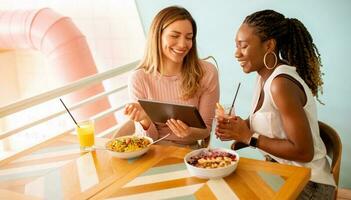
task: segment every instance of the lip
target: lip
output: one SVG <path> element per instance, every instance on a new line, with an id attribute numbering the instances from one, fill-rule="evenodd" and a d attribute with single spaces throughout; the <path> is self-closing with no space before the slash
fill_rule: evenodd
<path id="1" fill-rule="evenodd" d="M 243 60 L 238 60 L 238 61 L 240 65 L 241 66 L 243 66 L 248 62 Z"/>
<path id="2" fill-rule="evenodd" d="M 187 51 L 186 50 L 182 50 L 176 49 L 171 48 L 171 51 L 176 54 L 179 55 L 184 55 Z"/>

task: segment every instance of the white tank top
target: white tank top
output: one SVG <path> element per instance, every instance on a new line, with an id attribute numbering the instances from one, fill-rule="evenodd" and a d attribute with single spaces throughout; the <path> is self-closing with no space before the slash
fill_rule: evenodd
<path id="1" fill-rule="evenodd" d="M 326 156 L 326 148 L 319 134 L 319 129 L 318 125 L 317 112 L 315 100 L 310 89 L 296 71 L 296 68 L 288 65 L 282 65 L 277 67 L 264 84 L 264 100 L 261 108 L 254 113 L 254 111 L 257 106 L 263 82 L 262 78 L 258 76 L 257 82 L 255 87 L 251 113 L 250 116 L 250 124 L 251 130 L 259 134 L 264 135 L 270 138 L 276 138 L 283 139 L 287 138 L 279 112 L 275 104 L 270 91 L 270 87 L 273 79 L 280 74 L 287 74 L 299 82 L 303 86 L 307 99 L 304 109 L 310 125 L 313 140 L 314 150 L 314 156 L 312 161 L 307 163 L 286 160 L 269 154 L 273 158 L 280 163 L 311 168 L 311 178 L 310 180 L 318 183 L 322 183 L 335 186 L 335 182 L 331 173 L 330 172 L 330 166 Z M 268 154 L 265 152 L 261 150 L 263 154 Z"/>

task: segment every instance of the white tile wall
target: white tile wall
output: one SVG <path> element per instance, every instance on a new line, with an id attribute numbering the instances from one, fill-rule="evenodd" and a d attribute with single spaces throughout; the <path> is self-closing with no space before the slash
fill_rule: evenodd
<path id="1" fill-rule="evenodd" d="M 18 89 L 19 87 L 17 79 L 17 68 L 10 66 L 14 66 L 16 63 L 16 59 L 15 61 L 16 56 L 15 52 L 11 51 L 3 51 L 1 52 L 0 53 L 0 77 L 1 75 L 0 82 L 0 105 L 6 104 L 8 102 L 18 97 Z M 11 82 L 13 84 L 8 84 Z"/>
<path id="2" fill-rule="evenodd" d="M 81 31 L 86 36 L 98 68 L 100 70 L 105 70 L 123 63 L 127 63 L 141 58 L 143 53 L 144 48 L 145 38 L 140 20 L 137 11 L 134 0 L 101 0 L 97 1 L 93 0 L 28 0 L 24 1 L 0 0 L 1 10 L 22 9 L 36 9 L 45 7 L 49 7 L 63 15 L 71 17 L 74 22 Z"/>
<path id="3" fill-rule="evenodd" d="M 86 37 L 99 72 L 134 61 L 142 57 L 144 49 L 145 38 L 134 0 L 34 0 L 17 1 L 9 0 L 0 0 L 1 10 L 28 9 L 37 9 L 47 7 L 51 8 L 62 15 L 69 16 Z M 30 80 L 31 77 L 47 77 L 46 70 L 50 70 L 50 66 L 46 65 L 45 57 L 42 57 L 43 62 L 33 62 L 33 60 L 23 68 L 20 66 L 10 66 L 18 68 L 17 77 L 20 77 L 7 82 L 8 87 L 14 84 L 13 81 L 23 81 L 15 84 L 21 86 L 26 85 L 26 87 L 19 87 L 14 98 L 1 99 L 3 95 L 0 96 L 0 106 L 22 98 L 31 96 L 45 91 L 58 86 L 54 83 L 42 84 L 33 82 L 29 84 L 23 82 Z M 126 82 L 126 76 L 108 81 L 104 84 L 107 90 L 113 86 Z M 122 95 L 115 95 L 109 99 L 112 105 L 116 105 L 126 100 L 126 94 Z M 24 58 L 17 58 L 23 65 Z M 39 59 L 37 53 L 35 59 Z M 0 74 L 0 78 L 5 74 Z"/>

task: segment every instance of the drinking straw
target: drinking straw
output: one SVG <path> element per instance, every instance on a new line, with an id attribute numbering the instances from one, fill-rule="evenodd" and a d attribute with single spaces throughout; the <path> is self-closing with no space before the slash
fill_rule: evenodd
<path id="1" fill-rule="evenodd" d="M 62 103 L 66 110 L 69 114 L 76 125 L 80 128 L 80 126 L 78 124 L 69 110 L 66 106 L 64 102 L 63 102 L 61 98 L 60 99 L 61 103 Z"/>
<path id="2" fill-rule="evenodd" d="M 232 112 L 232 110 L 234 106 L 234 104 L 236 100 L 237 96 L 241 83 L 239 82 L 238 86 L 237 87 L 236 91 L 232 104 L 230 108 L 228 116 L 229 115 L 230 116 Z"/>

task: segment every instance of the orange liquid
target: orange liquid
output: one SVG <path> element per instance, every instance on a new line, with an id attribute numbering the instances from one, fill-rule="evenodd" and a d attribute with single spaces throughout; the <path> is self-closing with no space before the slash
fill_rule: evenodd
<path id="1" fill-rule="evenodd" d="M 83 124 L 76 128 L 77 129 L 77 133 L 80 146 L 83 147 L 90 147 L 94 145 L 94 127 L 93 123 L 85 123 L 87 124 Z"/>

